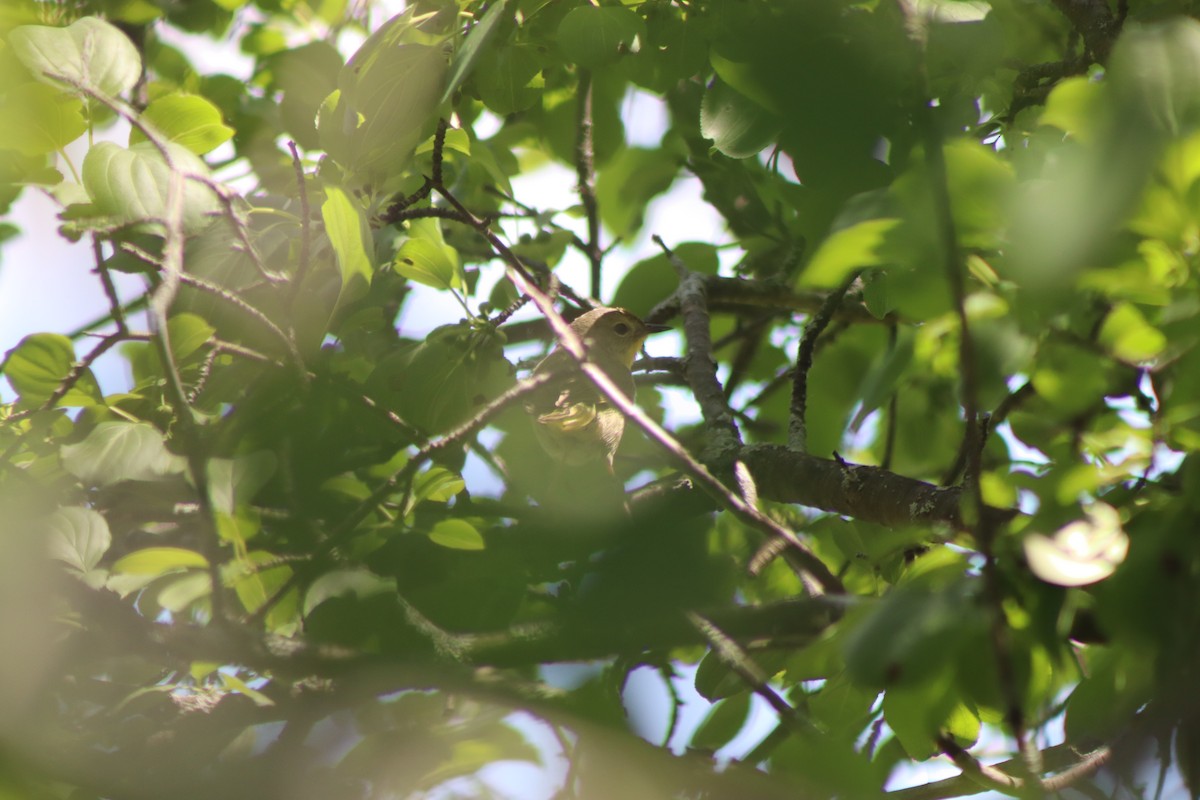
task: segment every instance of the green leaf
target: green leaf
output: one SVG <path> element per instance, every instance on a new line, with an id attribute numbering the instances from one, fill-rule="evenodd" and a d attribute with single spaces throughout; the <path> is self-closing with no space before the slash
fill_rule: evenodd
<path id="1" fill-rule="evenodd" d="M 427 500 L 444 504 L 464 490 L 466 484 L 459 475 L 439 465 L 435 465 L 417 476 L 413 483 L 412 495 L 414 504 Z"/>
<path id="2" fill-rule="evenodd" d="M 848 274 L 859 268 L 883 266 L 887 261 L 888 236 L 900 223 L 899 219 L 886 218 L 865 220 L 833 232 L 819 246 L 801 277 L 801 286 L 832 288 L 840 284 Z"/>
<path id="3" fill-rule="evenodd" d="M 629 239 L 641 229 L 647 204 L 654 198 L 667 191 L 673 183 L 681 166 L 675 157 L 660 150 L 630 147 L 619 151 L 601 170 L 596 180 L 596 194 L 601 213 L 601 220 L 618 238 Z"/>
<path id="4" fill-rule="evenodd" d="M 182 93 L 173 93 L 154 100 L 142 114 L 142 120 L 147 122 L 167 140 L 183 146 L 197 155 L 203 155 L 231 138 L 235 131 L 223 123 L 220 110 L 204 97 Z M 147 140 L 137 127 L 131 129 L 130 146 Z"/>
<path id="5" fill-rule="evenodd" d="M 491 723 L 484 717 L 477 721 L 455 741 L 448 742 L 449 747 L 444 760 L 422 773 L 416 783 L 422 790 L 430 790 L 453 779 L 473 776 L 486 766 L 500 762 L 527 762 L 538 765 L 541 761 L 539 751 L 531 744 L 526 736 L 505 723 Z M 422 791 L 421 794 L 436 794 L 436 792 Z"/>
<path id="6" fill-rule="evenodd" d="M 448 128 L 445 132 L 443 145 L 445 152 L 456 151 L 466 156 L 471 156 L 471 138 L 463 128 Z M 436 134 L 430 136 L 415 150 L 416 154 L 432 153 L 435 146 Z"/>
<path id="7" fill-rule="evenodd" d="M 1116 358 L 1133 363 L 1142 363 L 1152 360 L 1162 352 L 1167 345 L 1167 340 L 1163 333 L 1147 323 L 1141 312 L 1131 303 L 1117 303 L 1106 316 L 1099 335 L 1099 342 L 1109 348 Z"/>
<path id="8" fill-rule="evenodd" d="M 523 235 L 521 239 L 511 247 L 512 252 L 524 260 L 531 260 L 545 264 L 552 269 L 560 262 L 567 248 L 573 242 L 574 234 L 568 230 L 556 230 L 548 231 L 544 230 L 533 236 Z M 490 300 L 495 307 L 502 308 L 516 300 L 515 291 L 509 281 L 499 281 L 492 292 L 498 296 Z M 499 301 L 501 295 L 512 298 L 507 302 Z"/>
<path id="9" fill-rule="evenodd" d="M 270 707 L 275 705 L 274 701 L 263 693 L 252 688 L 238 677 L 227 672 L 220 672 L 220 678 L 224 687 L 233 692 L 243 695 L 252 700 L 257 707 Z"/>
<path id="10" fill-rule="evenodd" d="M 870 719 L 874 716 L 873 709 L 880 694 L 874 689 L 864 689 L 854 684 L 841 668 L 839 663 L 834 674 L 830 676 L 819 690 L 808 694 L 803 704 L 812 720 L 833 738 L 845 741 L 851 741 L 857 739 Z"/>
<path id="11" fill-rule="evenodd" d="M 924 760 L 940 753 L 941 749 L 936 742 L 937 736 L 944 731 L 954 736 L 962 746 L 969 747 L 978 739 L 980 723 L 977 713 L 960 701 L 948 673 L 934 677 L 919 686 L 907 688 L 895 688 L 888 690 L 884 696 L 883 707 L 884 718 L 895 733 L 910 758 Z"/>
<path id="12" fill-rule="evenodd" d="M 0 149 L 10 149 L 29 156 L 39 156 L 54 152 L 79 138 L 87 130 L 87 123 L 83 115 L 83 102 L 70 94 L 43 83 L 29 82 L 10 89 L 0 105 L 0 109 L 7 119 L 21 119 L 21 125 L 0 125 Z"/>
<path id="13" fill-rule="evenodd" d="M 1100 402 L 1108 386 L 1110 361 L 1101 355 L 1079 348 L 1051 342 L 1044 345 L 1039 351 L 1031 381 L 1038 395 L 1057 409 L 1065 416 L 1074 416 Z"/>
<path id="14" fill-rule="evenodd" d="M 615 62 L 625 53 L 633 51 L 646 36 L 645 23 L 638 14 L 619 6 L 603 6 L 584 5 L 571 10 L 562 20 L 557 31 L 557 41 L 559 48 L 568 60 L 582 67 L 591 69 Z"/>
<path id="15" fill-rule="evenodd" d="M 113 573 L 146 576 L 156 576 L 178 571 L 192 569 L 204 569 L 208 567 L 208 560 L 196 551 L 175 547 L 151 547 L 135 551 L 117 560 L 113 567 Z"/>
<path id="16" fill-rule="evenodd" d="M 49 550 L 51 556 L 66 563 L 70 571 L 92 588 L 102 588 L 107 577 L 107 572 L 96 568 L 111 545 L 112 537 L 106 520 L 102 515 L 91 509 L 79 507 L 65 507 L 57 509 L 51 516 L 49 522 L 50 533 Z"/>
<path id="17" fill-rule="evenodd" d="M 397 273 L 404 277 L 441 290 L 452 289 L 462 290 L 465 286 L 465 279 L 457 251 L 445 243 L 439 222 L 435 219 L 420 219 L 409 222 L 409 237 L 401 246 L 396 255 L 393 267 Z"/>
<path id="18" fill-rule="evenodd" d="M 292 577 L 294 573 L 290 566 L 279 564 L 277 555 L 264 551 L 253 551 L 243 560 L 238 560 L 246 569 L 229 577 L 246 613 L 257 612 L 267 600 L 274 597 Z M 280 601 L 274 603 L 267 615 L 266 622 L 268 629 L 282 633 L 284 629 L 294 626 L 298 620 L 298 591 L 291 587 Z M 274 566 L 263 567 L 269 563 Z"/>
<path id="19" fill-rule="evenodd" d="M 438 327 L 421 344 L 381 361 L 368 382 L 369 391 L 392 407 L 407 422 L 431 433 L 446 430 L 464 420 L 513 383 L 513 369 L 504 356 L 502 339 L 491 329 L 474 330 L 463 323 Z"/>
<path id="20" fill-rule="evenodd" d="M 181 363 L 211 340 L 216 331 L 208 322 L 198 315 L 184 312 L 173 316 L 168 320 L 168 336 L 173 357 L 177 363 Z"/>
<path id="21" fill-rule="evenodd" d="M 485 48 L 497 29 L 505 14 L 508 0 L 498 0 L 489 6 L 484 14 L 468 33 L 462 45 L 458 50 L 450 66 L 447 84 L 438 105 L 445 103 L 470 75 L 482 53 L 491 52 Z M 499 114 L 506 114 L 493 107 L 492 110 Z"/>
<path id="22" fill-rule="evenodd" d="M 338 81 L 339 91 L 326 100 L 318 117 L 318 129 L 322 145 L 332 157 L 358 179 L 377 187 L 387 186 L 407 165 L 417 144 L 425 138 L 427 128 L 431 128 L 444 90 L 448 67 L 446 50 L 441 37 L 424 31 L 423 24 L 428 18 L 415 18 L 411 9 L 395 17 L 369 38 L 343 68 Z"/>
<path id="23" fill-rule="evenodd" d="M 1139 708 L 1153 697 L 1155 681 L 1153 660 L 1126 649 L 1091 646 L 1085 652 L 1086 672 L 1084 677 L 1072 692 L 1066 703 L 1065 731 L 1072 741 L 1091 741 L 1108 739 L 1126 729 L 1130 719 Z"/>
<path id="24" fill-rule="evenodd" d="M 1014 172 L 1008 161 L 993 149 L 970 139 L 957 138 L 946 141 L 943 150 L 946 172 L 945 181 L 950 200 L 951 212 L 960 244 L 968 248 L 992 249 L 1001 245 L 1011 214 L 1012 196 L 1016 188 Z M 923 159 L 914 165 L 893 184 L 891 191 L 896 203 L 906 213 L 911 233 L 923 237 L 930 251 L 936 251 L 938 236 L 938 214 L 933 204 L 933 181 L 927 164 Z"/>
<path id="25" fill-rule="evenodd" d="M 1185 17 L 1177 17 L 1163 22 L 1127 27 L 1113 49 L 1108 73 L 1118 96 L 1145 121 L 1162 133 L 1177 136 L 1195 129 L 1200 123 L 1200 21 Z"/>
<path id="26" fill-rule="evenodd" d="M 274 475 L 277 467 L 277 459 L 271 451 L 262 450 L 236 456 L 232 459 L 213 458 L 208 461 L 208 476 L 213 505 L 217 510 L 232 515 L 237 507 L 250 502 Z"/>
<path id="27" fill-rule="evenodd" d="M 27 405 L 35 406 L 44 402 L 58 389 L 75 365 L 75 355 L 71 340 L 59 334 L 40 333 L 27 336 L 9 353 L 4 363 L 4 372 L 13 388 Z M 57 404 L 63 407 L 84 407 L 101 404 L 104 400 L 91 370 L 87 370 Z"/>
<path id="28" fill-rule="evenodd" d="M 370 255 L 372 251 L 365 214 L 361 208 L 351 200 L 345 191 L 337 186 L 327 185 L 325 189 L 326 198 L 321 210 L 327 234 L 333 247 L 342 279 L 342 296 L 352 299 L 365 292 L 371 281 L 373 268 Z"/>
<path id="29" fill-rule="evenodd" d="M 128 480 L 150 480 L 181 471 L 183 467 L 183 457 L 173 455 L 166 449 L 161 431 L 147 423 L 104 422 L 96 426 L 83 441 L 76 444 L 63 446 L 61 452 L 64 468 L 87 485 L 106 486 Z"/>
<path id="30" fill-rule="evenodd" d="M 707 88 L 701 105 L 700 118 L 701 135 L 713 141 L 713 146 L 722 153 L 732 158 L 750 158 L 778 139 L 782 126 L 778 118 L 719 79 L 714 79 Z"/>
<path id="31" fill-rule="evenodd" d="M 169 582 L 157 593 L 155 600 L 159 606 L 173 613 L 182 613 L 198 601 L 210 595 L 212 590 L 211 577 L 207 571 L 196 571 L 185 574 L 180 577 Z M 151 573 L 156 578 L 158 573 Z"/>
<path id="32" fill-rule="evenodd" d="M 725 83 L 763 108 L 779 114 L 783 110 L 776 106 L 772 96 L 772 90 L 763 84 L 761 76 L 752 63 L 745 61 L 737 61 L 727 58 L 714 50 L 710 54 L 710 62 L 716 75 Z"/>
<path id="33" fill-rule="evenodd" d="M 1077 140 L 1086 143 L 1094 143 L 1099 132 L 1097 128 L 1101 125 L 1108 110 L 1105 101 L 1109 98 L 1107 85 L 1082 76 L 1074 76 L 1059 80 L 1046 99 L 1046 103 L 1039 120 L 1040 124 L 1057 127 Z"/>
<path id="34" fill-rule="evenodd" d="M 123 148 L 111 142 L 100 142 L 91 148 L 85 157 L 82 170 L 83 184 L 97 209 L 124 224 L 147 222 L 160 226 L 166 215 L 171 169 L 158 149 L 149 141 Z M 208 226 L 220 205 L 212 189 L 197 181 L 184 178 L 183 231 L 188 234 L 196 233 Z M 209 176 L 206 164 L 190 151 L 178 144 L 168 142 L 166 146 L 173 167 L 185 174 Z"/>
<path id="35" fill-rule="evenodd" d="M 741 677 L 715 652 L 710 649 L 700 661 L 694 679 L 694 685 L 697 693 L 712 703 L 733 696 L 746 688 L 745 680 Z M 787 656 L 781 652 L 764 652 L 754 654 L 754 661 L 762 673 L 770 677 L 783 670 L 786 666 Z"/>
<path id="36" fill-rule="evenodd" d="M 61 85 L 50 76 L 61 77 L 113 97 L 118 96 L 135 85 L 141 76 L 142 64 L 138 51 L 129 38 L 116 27 L 96 17 L 83 17 L 65 28 L 31 25 L 15 27 L 8 36 L 13 52 L 25 67 L 40 78 Z"/>
<path id="37" fill-rule="evenodd" d="M 879 601 L 861 621 L 846 633 L 844 641 L 846 664 L 851 677 L 862 686 L 884 688 L 917 685 L 936 673 L 954 658 L 958 648 L 981 623 L 978 612 L 973 605 L 974 587 L 970 581 L 962 580 L 936 589 L 923 582 L 905 583 L 895 588 Z"/>
<path id="38" fill-rule="evenodd" d="M 315 41 L 297 48 L 284 50 L 267 59 L 275 87 L 284 93 L 278 106 L 285 130 L 296 138 L 298 144 L 313 149 L 321 147 L 316 125 L 316 118 L 323 101 L 337 89 L 337 78 L 344 64 L 342 56 L 331 44 L 323 41 Z"/>
<path id="39" fill-rule="evenodd" d="M 485 542 L 483 536 L 474 526 L 462 519 L 446 519 L 437 522 L 428 535 L 430 540 L 439 545 L 447 548 L 459 550 L 485 550 Z"/>
<path id="40" fill-rule="evenodd" d="M 303 607 L 303 616 L 308 617 L 317 606 L 329 599 L 342 596 L 351 596 L 361 599 L 381 594 L 396 594 L 396 580 L 382 577 L 363 569 L 353 570 L 339 570 L 326 573 L 313 582 L 305 596 Z"/>
<path id="41" fill-rule="evenodd" d="M 1002 242 L 1004 229 L 1007 225 L 1011 200 L 1016 184 L 1012 166 L 996 151 L 973 140 L 953 139 L 943 147 L 947 173 L 947 183 L 956 231 L 963 246 L 971 248 L 994 248 Z"/>
<path id="42" fill-rule="evenodd" d="M 890 398 L 900 377 L 912 361 L 916 336 L 912 328 L 902 328 L 897 337 L 895 344 L 882 354 L 863 379 L 861 394 L 862 400 L 858 411 L 850 424 L 850 430 L 856 430 L 868 416 Z"/>
<path id="43" fill-rule="evenodd" d="M 717 702 L 712 708 L 693 734 L 689 747 L 705 751 L 714 751 L 729 743 L 740 731 L 744 726 L 750 710 L 751 693 L 744 690 L 737 694 Z"/>
<path id="44" fill-rule="evenodd" d="M 531 47 L 515 45 L 487 54 L 481 62 L 481 67 L 473 81 L 484 104 L 496 115 L 506 116 L 530 107 L 542 96 L 542 88 L 538 85 L 541 81 L 538 77 L 542 65 Z"/>

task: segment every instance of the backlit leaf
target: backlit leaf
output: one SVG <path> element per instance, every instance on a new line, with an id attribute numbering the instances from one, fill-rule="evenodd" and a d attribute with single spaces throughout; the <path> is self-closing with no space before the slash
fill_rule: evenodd
<path id="1" fill-rule="evenodd" d="M 153 426 L 145 423 L 106 422 L 98 424 L 82 442 L 62 447 L 62 458 L 65 468 L 86 484 L 104 486 L 128 480 L 151 480 L 183 470 L 183 459 L 170 453 L 166 448 L 162 434 Z"/>
<path id="2" fill-rule="evenodd" d="M 429 539 L 442 547 L 459 550 L 483 550 L 485 546 L 485 540 L 478 530 L 467 521 L 460 519 L 447 519 L 437 522 L 429 534 Z"/>
<path id="3" fill-rule="evenodd" d="M 64 28 L 31 25 L 16 27 L 8 36 L 14 53 L 29 70 L 42 79 L 61 85 L 60 77 L 114 97 L 133 87 L 140 77 L 142 65 L 139 53 L 127 36 L 114 26 L 96 17 L 84 17 Z"/>
<path id="4" fill-rule="evenodd" d="M 4 372 L 13 388 L 25 402 L 31 405 L 41 404 L 56 391 L 75 366 L 75 355 L 71 340 L 59 334 L 39 333 L 25 337 L 8 355 L 3 367 Z M 57 404 L 64 407 L 89 406 L 103 402 L 101 392 L 90 370 L 86 370 Z"/>
<path id="5" fill-rule="evenodd" d="M 181 93 L 175 93 L 158 98 L 149 104 L 141 116 L 147 122 L 167 140 L 178 144 L 200 156 L 232 138 L 234 130 L 222 122 L 221 113 L 210 101 L 200 96 Z M 145 136 L 136 128 L 131 128 L 130 145 L 145 141 Z"/>

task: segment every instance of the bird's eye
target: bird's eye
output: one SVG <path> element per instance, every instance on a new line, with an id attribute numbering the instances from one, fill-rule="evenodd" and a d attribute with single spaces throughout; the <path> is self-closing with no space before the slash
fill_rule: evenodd
<path id="1" fill-rule="evenodd" d="M 631 330 L 631 328 L 627 323 L 621 322 L 614 325 L 613 330 L 618 336 L 626 336 Z"/>

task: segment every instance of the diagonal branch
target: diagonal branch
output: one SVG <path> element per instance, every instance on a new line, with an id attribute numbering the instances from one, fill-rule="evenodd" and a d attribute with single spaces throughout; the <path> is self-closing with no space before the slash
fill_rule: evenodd
<path id="1" fill-rule="evenodd" d="M 703 635 L 718 658 L 745 682 L 752 690 L 766 701 L 779 716 L 780 720 L 795 733 L 806 737 L 820 732 L 813 722 L 792 706 L 769 685 L 769 679 L 739 644 L 709 620 L 695 612 L 687 612 L 687 619 Z"/>
<path id="2" fill-rule="evenodd" d="M 1072 746 L 1064 744 L 1049 747 L 1041 751 L 1041 759 L 1048 770 L 1063 769 L 1060 773 L 1044 779 L 1042 784 L 1048 792 L 1060 792 L 1094 773 L 1105 765 L 1112 758 L 1112 749 L 1104 746 L 1080 757 Z M 883 795 L 890 800 L 947 800 L 987 792 L 988 788 L 974 773 L 974 767 L 969 767 L 960 775 L 917 786 L 891 791 Z M 1020 780 L 1009 775 L 1009 771 L 1020 766 L 1020 759 L 1014 758 L 989 766 L 982 765 L 968 754 L 968 758 L 977 765 L 991 772 L 994 777 L 1004 776 L 1001 782 L 1009 786 L 1023 785 Z"/>
<path id="3" fill-rule="evenodd" d="M 509 264 L 509 277 L 521 292 L 527 294 L 549 322 L 557 337 L 560 345 L 580 366 L 581 370 L 610 402 L 675 460 L 682 469 L 692 475 L 706 491 L 712 492 L 726 508 L 748 525 L 765 533 L 785 539 L 796 551 L 797 557 L 803 559 L 806 568 L 826 592 L 839 593 L 844 591 L 841 581 L 800 540 L 796 534 L 764 514 L 726 486 L 671 435 L 628 398 L 599 366 L 589 361 L 582 341 L 553 305 L 549 296 L 525 279 L 515 265 Z"/>

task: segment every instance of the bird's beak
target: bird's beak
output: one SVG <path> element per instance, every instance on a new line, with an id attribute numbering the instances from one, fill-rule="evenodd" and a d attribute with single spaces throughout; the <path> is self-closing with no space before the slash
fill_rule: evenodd
<path id="1" fill-rule="evenodd" d="M 671 326 L 667 325 L 651 324 L 644 324 L 644 326 L 648 332 L 647 335 L 664 332 L 671 330 Z"/>

